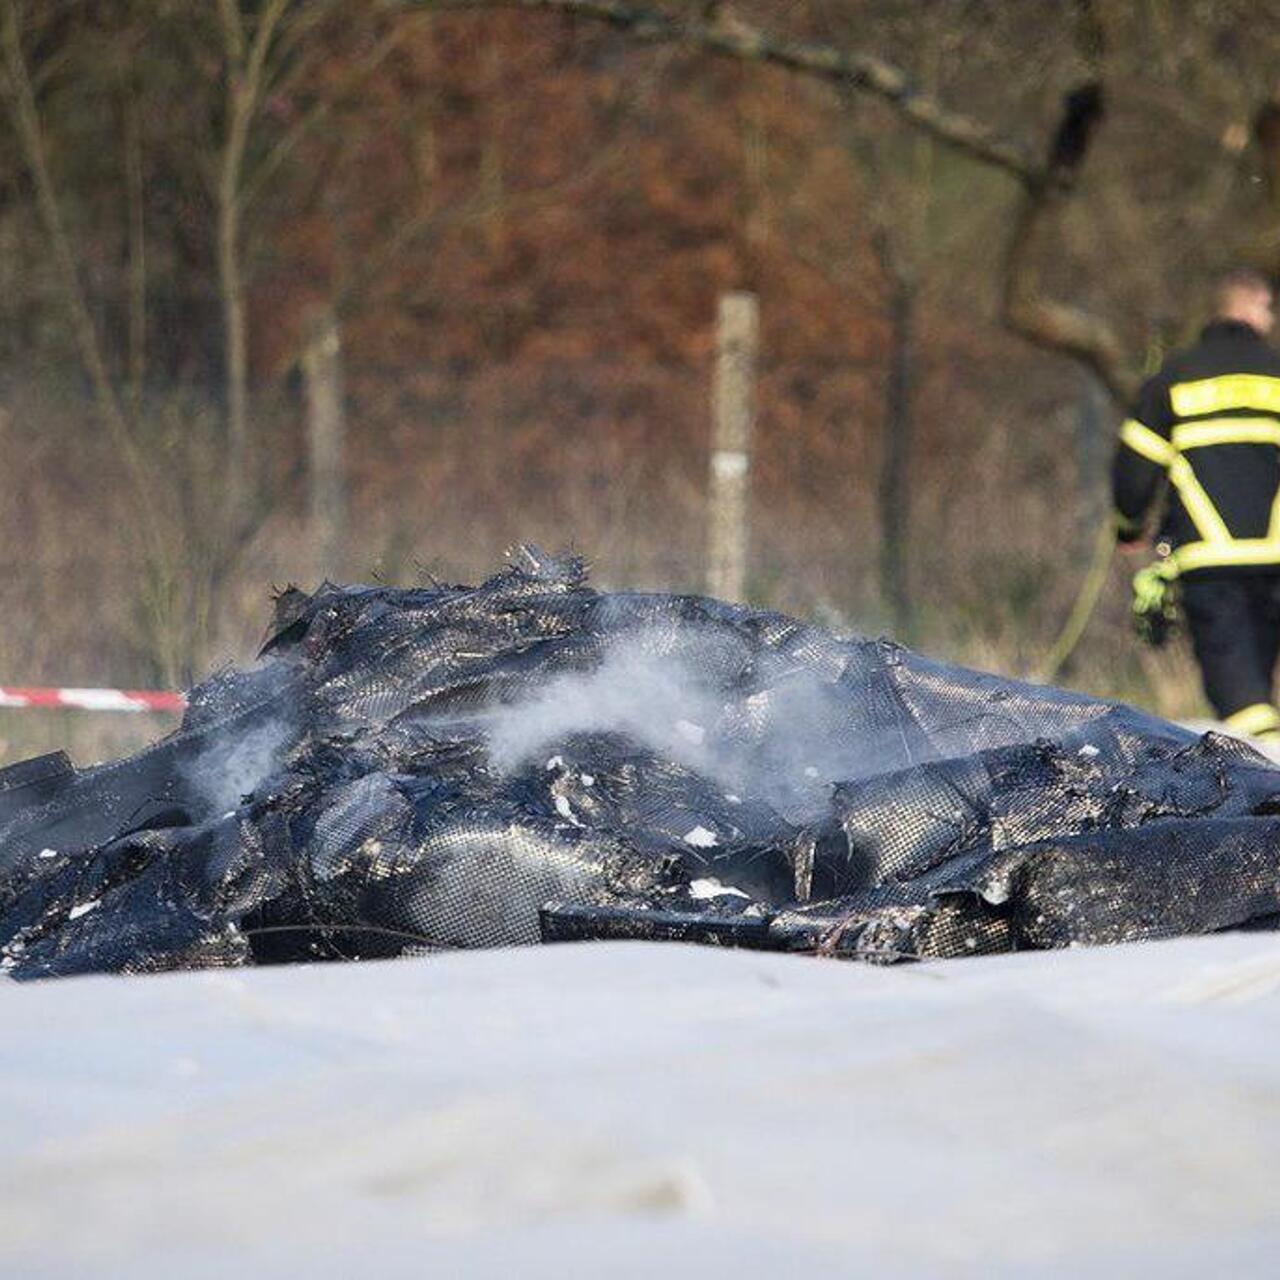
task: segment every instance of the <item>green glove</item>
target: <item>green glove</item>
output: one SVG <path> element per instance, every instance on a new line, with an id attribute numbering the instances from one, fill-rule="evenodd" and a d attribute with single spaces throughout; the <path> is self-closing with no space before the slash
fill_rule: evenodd
<path id="1" fill-rule="evenodd" d="M 1143 568 L 1133 576 L 1132 617 L 1134 629 L 1142 640 L 1154 647 L 1161 647 L 1177 628 L 1179 617 L 1176 585 L 1177 569 L 1171 561 L 1164 559 Z"/>

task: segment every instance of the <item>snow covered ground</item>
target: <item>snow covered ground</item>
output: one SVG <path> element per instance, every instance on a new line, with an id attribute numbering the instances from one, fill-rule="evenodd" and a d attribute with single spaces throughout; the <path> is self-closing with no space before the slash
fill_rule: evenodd
<path id="1" fill-rule="evenodd" d="M 1014 1276 L 1275 1274 L 1280 1247 L 1280 938 L 1258 934 L 886 969 L 801 958 L 635 943 L 460 954 L 416 961 L 0 986 L 0 1109 L 8 1148 L 0 1178 L 0 1274 L 16 1276 L 637 1276 Z"/>

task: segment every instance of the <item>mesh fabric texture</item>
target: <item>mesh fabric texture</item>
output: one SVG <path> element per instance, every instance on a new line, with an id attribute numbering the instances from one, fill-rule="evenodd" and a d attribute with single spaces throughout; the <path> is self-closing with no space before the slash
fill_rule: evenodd
<path id="1" fill-rule="evenodd" d="M 510 567 L 478 587 L 440 585 L 414 590 L 326 585 L 310 597 L 291 591 L 278 603 L 276 632 L 253 669 L 221 671 L 194 690 L 181 729 L 133 758 L 79 771 L 55 756 L 0 771 L 0 964 L 16 978 L 374 956 L 596 937 L 681 938 L 887 961 L 1138 940 L 1240 927 L 1274 927 L 1280 908 L 1280 771 L 1242 743 L 1193 733 L 1128 707 L 945 665 L 881 640 L 843 639 L 778 614 L 691 596 L 593 591 L 580 561 L 521 548 Z"/>

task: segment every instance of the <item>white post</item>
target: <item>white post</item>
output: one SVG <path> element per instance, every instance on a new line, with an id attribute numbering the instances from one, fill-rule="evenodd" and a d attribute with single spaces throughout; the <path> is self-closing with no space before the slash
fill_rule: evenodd
<path id="1" fill-rule="evenodd" d="M 749 532 L 750 451 L 755 409 L 755 369 L 759 336 L 758 303 L 754 294 L 740 292 L 723 295 L 719 304 L 717 354 L 713 401 L 713 436 L 709 476 L 707 590 L 711 596 L 741 602 L 745 590 Z"/>

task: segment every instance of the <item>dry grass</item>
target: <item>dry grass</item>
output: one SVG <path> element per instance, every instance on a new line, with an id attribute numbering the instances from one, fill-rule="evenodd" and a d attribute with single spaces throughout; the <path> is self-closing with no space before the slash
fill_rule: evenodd
<path id="1" fill-rule="evenodd" d="M 408 384 L 353 378 L 351 404 L 353 510 L 349 551 L 334 576 L 410 585 L 431 576 L 466 582 L 490 572 L 510 544 L 527 539 L 587 554 L 599 586 L 694 590 L 701 588 L 708 394 L 705 369 L 597 361 L 461 373 L 428 372 Z M 217 509 L 216 450 L 205 425 L 216 418 L 188 394 L 159 405 L 150 428 L 158 492 L 134 494 L 79 399 L 28 386 L 7 395 L 0 433 L 6 465 L 0 484 L 0 683 L 148 686 L 199 677 L 221 662 L 246 660 L 264 636 L 273 587 L 311 580 L 312 562 L 299 493 L 285 488 L 214 600 L 202 598 L 201 526 Z M 996 363 L 924 369 L 909 561 L 917 615 L 909 643 L 939 657 L 1014 675 L 1033 674 L 1060 626 L 1083 575 L 1080 479 L 1070 450 L 1070 390 L 1042 368 L 1031 392 Z M 880 455 L 878 385 L 874 370 L 790 367 L 763 371 L 755 474 L 751 599 L 849 631 L 880 633 L 888 618 L 879 589 L 875 488 Z M 1154 655 L 1140 650 L 1127 631 L 1127 585 L 1117 569 L 1064 683 L 1182 717 L 1206 713 L 1186 650 Z M 64 745 L 81 761 L 126 753 L 167 729 L 168 717 L 11 712 L 0 715 L 0 761 Z M 140 502 L 150 502 L 176 549 L 171 580 L 160 583 L 138 540 Z M 287 415 L 272 420 L 274 475 L 297 447 L 297 423 Z"/>
<path id="2" fill-rule="evenodd" d="M 126 714 L 72 710 L 30 709 L 18 710 L 0 710 L 0 766 L 55 750 L 64 750 L 78 766 L 128 756 L 171 731 L 178 723 L 177 715 L 148 713 Z"/>

